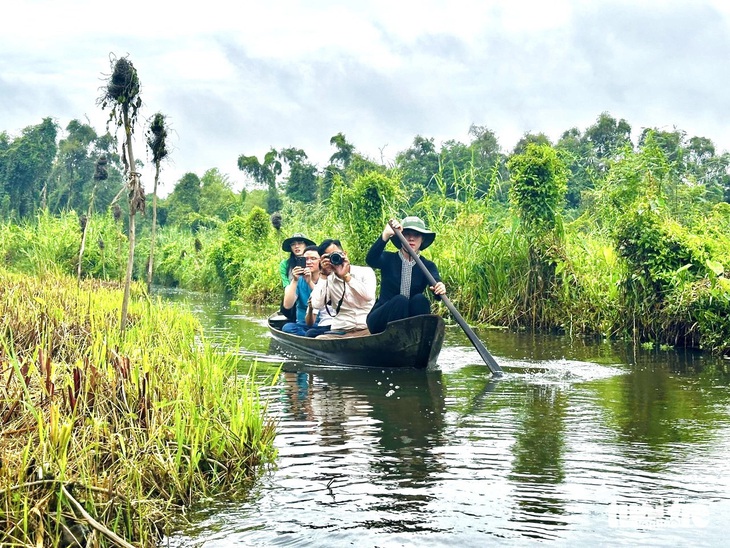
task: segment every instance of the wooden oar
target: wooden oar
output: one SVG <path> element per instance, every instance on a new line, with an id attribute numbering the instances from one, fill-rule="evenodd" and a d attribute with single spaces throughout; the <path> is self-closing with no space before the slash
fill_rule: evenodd
<path id="1" fill-rule="evenodd" d="M 502 376 L 503 372 L 499 365 L 466 322 L 450 300 L 444 295 L 440 295 L 440 299 L 444 303 L 482 358 L 494 376 Z M 396 236 L 400 241 L 402 246 L 415 261 L 426 277 L 429 282 L 432 286 L 437 283 L 416 252 L 410 246 L 400 230 L 393 226 L 394 221 L 390 219 L 389 224 L 394 231 Z"/>

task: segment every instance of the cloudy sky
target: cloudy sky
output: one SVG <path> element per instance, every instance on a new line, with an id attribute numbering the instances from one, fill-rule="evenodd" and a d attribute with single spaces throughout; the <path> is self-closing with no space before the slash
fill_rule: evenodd
<path id="1" fill-rule="evenodd" d="M 506 153 L 525 132 L 542 132 L 555 141 L 571 126 L 584 130 L 604 111 L 630 122 L 636 136 L 645 126 L 681 130 L 713 140 L 719 152 L 730 150 L 730 132 L 726 126 L 730 109 L 730 8 L 725 0 L 646 1 L 572 0 L 380 0 L 353 2 L 329 0 L 271 0 L 264 2 L 209 0 L 194 3 L 163 0 L 127 0 L 113 4 L 87 0 L 15 0 L 11 13 L 4 12 L 0 42 L 0 130 L 16 135 L 50 115 L 64 128 L 73 119 L 87 120 L 101 133 L 108 116 L 95 103 L 110 69 L 110 55 L 127 56 L 137 69 L 142 85 L 143 119 L 163 111 L 172 126 L 170 162 L 162 169 L 163 196 L 186 171 L 200 175 L 213 166 L 228 175 L 235 189 L 246 183 L 236 164 L 239 154 L 262 156 L 271 148 L 302 147 L 313 162 L 323 167 L 334 150 L 328 140 L 341 131 L 361 154 L 389 163 L 419 135 L 434 139 L 437 146 L 450 138 L 468 143 L 471 124 L 491 128 Z M 143 140 L 138 137 L 135 155 L 147 162 Z M 153 180 L 152 169 L 144 170 L 143 183 L 149 191 Z"/>

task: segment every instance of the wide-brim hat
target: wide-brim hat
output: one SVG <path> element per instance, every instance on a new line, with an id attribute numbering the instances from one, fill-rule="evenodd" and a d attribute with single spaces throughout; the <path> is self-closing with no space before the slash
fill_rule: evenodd
<path id="1" fill-rule="evenodd" d="M 291 244 L 296 241 L 303 241 L 307 246 L 316 245 L 316 243 L 305 236 L 301 233 L 295 233 L 290 237 L 286 239 L 282 242 L 282 250 L 291 252 Z"/>
<path id="2" fill-rule="evenodd" d="M 410 216 L 403 219 L 401 223 L 401 231 L 412 230 L 421 233 L 423 237 L 422 243 L 419 249 L 421 250 L 425 249 L 432 244 L 436 237 L 436 233 L 427 229 L 423 220 L 415 216 Z M 391 240 L 396 247 L 401 248 L 401 240 L 394 236 Z"/>

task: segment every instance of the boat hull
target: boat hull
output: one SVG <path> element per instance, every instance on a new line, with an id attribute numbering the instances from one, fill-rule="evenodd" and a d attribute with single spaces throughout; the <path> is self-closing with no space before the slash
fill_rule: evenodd
<path id="1" fill-rule="evenodd" d="M 297 356 L 313 358 L 323 362 L 342 366 L 421 369 L 434 368 L 444 340 L 444 321 L 438 316 L 429 314 L 417 316 L 389 323 L 385 331 L 380 334 L 332 339 L 304 337 L 282 332 L 280 329 L 283 322 L 269 318 L 268 325 L 272 337 Z"/>

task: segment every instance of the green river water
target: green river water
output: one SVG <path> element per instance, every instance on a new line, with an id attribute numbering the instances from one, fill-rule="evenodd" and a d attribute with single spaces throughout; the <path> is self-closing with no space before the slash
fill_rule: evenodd
<path id="1" fill-rule="evenodd" d="M 237 338 L 243 365 L 256 361 L 261 371 L 283 369 L 274 387 L 266 392 L 270 413 L 278 419 L 278 462 L 261 476 L 245 501 L 210 500 L 187 515 L 193 526 L 164 540 L 164 546 L 228 547 L 233 546 L 402 547 L 421 546 L 522 546 L 536 544 L 551 546 L 722 546 L 730 513 L 730 361 L 695 352 L 646 350 L 629 345 L 486 330 L 477 334 L 504 369 L 506 375 L 496 382 L 457 325 L 450 326 L 436 371 L 349 370 L 315 365 L 293 359 L 270 340 L 265 324 L 266 313 L 231 305 L 222 298 L 183 292 L 165 292 L 164 297 L 191 307 L 204 323 L 207 337 L 222 341 Z"/>

